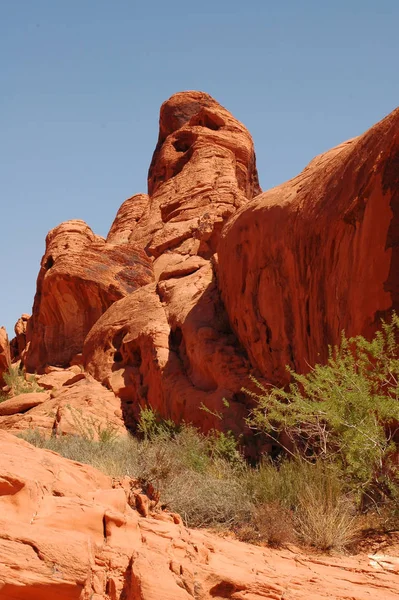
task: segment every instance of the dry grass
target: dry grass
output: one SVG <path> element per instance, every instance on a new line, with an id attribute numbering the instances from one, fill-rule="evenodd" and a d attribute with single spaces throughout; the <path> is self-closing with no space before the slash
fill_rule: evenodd
<path id="1" fill-rule="evenodd" d="M 356 540 L 359 533 L 355 508 L 352 502 L 343 496 L 324 495 L 323 490 L 309 489 L 304 490 L 299 498 L 298 507 L 295 517 L 295 525 L 299 538 L 305 543 L 324 551 L 334 550 L 341 551 L 350 547 Z"/>
<path id="2" fill-rule="evenodd" d="M 191 427 L 185 425 L 175 434 L 160 433 L 142 440 L 129 436 L 116 438 L 104 436 L 97 441 L 83 436 L 67 436 L 46 438 L 34 431 L 26 432 L 23 437 L 35 445 L 53 450 L 68 458 L 90 464 L 115 478 L 127 475 L 140 481 L 144 490 L 149 483 L 158 491 L 162 506 L 182 515 L 186 525 L 193 527 L 213 527 L 233 530 L 242 541 L 281 546 L 296 540 L 323 550 L 343 550 L 352 544 L 358 531 L 354 506 L 345 493 L 339 471 L 320 463 L 312 465 L 302 461 L 287 461 L 277 465 L 267 461 L 254 468 L 250 467 L 242 460 L 237 461 L 232 452 L 231 460 L 222 457 L 212 446 L 207 438 Z"/>

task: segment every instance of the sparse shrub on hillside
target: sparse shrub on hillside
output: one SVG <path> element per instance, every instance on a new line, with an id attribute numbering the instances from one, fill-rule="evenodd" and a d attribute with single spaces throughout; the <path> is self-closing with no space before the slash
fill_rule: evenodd
<path id="1" fill-rule="evenodd" d="M 137 433 L 145 439 L 153 439 L 161 435 L 169 437 L 180 431 L 180 426 L 175 424 L 171 419 L 163 419 L 158 412 L 153 409 L 150 406 L 145 408 L 141 408 L 139 420 L 137 424 Z"/>
<path id="2" fill-rule="evenodd" d="M 339 503 L 341 496 L 346 498 L 340 486 L 338 473 L 330 471 L 328 475 L 332 481 L 322 482 L 326 467 L 322 463 L 314 465 L 285 461 L 277 465 L 267 460 L 255 468 L 249 467 L 244 460 L 232 461 L 216 455 L 210 449 L 213 442 L 191 426 L 182 426 L 181 431 L 168 437 L 163 433 L 150 439 L 139 440 L 130 436 L 115 438 L 111 443 L 79 435 L 71 436 L 47 437 L 35 431 L 27 431 L 21 436 L 36 446 L 53 450 L 70 459 L 88 463 L 114 477 L 127 475 L 140 481 L 144 490 L 150 485 L 160 496 L 160 505 L 180 514 L 188 526 L 226 528 L 234 530 L 239 538 L 245 541 L 266 543 L 276 546 L 283 545 L 299 537 L 309 543 L 326 545 L 320 536 L 312 540 L 312 531 L 319 533 L 311 519 L 317 514 L 311 510 L 314 504 L 304 505 L 325 486 L 334 490 L 334 497 Z M 341 547 L 343 536 L 339 529 L 341 523 L 334 521 L 337 531 L 337 547 Z M 329 512 L 325 510 L 322 518 L 328 519 Z M 335 547 L 334 538 L 327 546 Z M 326 506 L 334 511 L 333 502 Z"/>
<path id="3" fill-rule="evenodd" d="M 92 416 L 84 415 L 82 410 L 74 407 L 68 404 L 66 407 L 69 411 L 77 433 L 81 437 L 89 441 L 98 441 L 105 444 L 114 442 L 118 436 L 118 428 L 113 424 L 107 421 L 106 425 L 101 421 Z"/>
<path id="4" fill-rule="evenodd" d="M 369 495 L 378 509 L 381 498 L 387 499 L 385 522 L 397 528 L 399 488 L 394 468 L 388 461 L 394 446 L 392 438 L 395 426 L 399 421 L 398 402 L 399 361 L 396 357 L 399 319 L 395 316 L 370 343 L 362 338 L 347 339 L 343 335 L 340 347 L 331 350 L 327 366 L 316 365 L 306 377 L 292 373 L 293 382 L 288 390 L 266 389 L 258 384 L 260 392 L 251 394 L 258 403 L 248 419 L 251 426 L 281 444 L 280 433 L 288 435 L 289 447 L 282 446 L 287 452 L 277 460 L 263 458 L 255 468 L 246 462 L 232 433 L 212 431 L 207 437 L 188 424 L 178 425 L 163 419 L 150 408 L 143 409 L 137 426 L 138 438 L 114 436 L 114 432 L 98 432 L 90 419 L 87 423 L 82 412 L 78 414 L 77 435 L 47 438 L 34 432 L 26 432 L 23 437 L 36 445 L 49 448 L 71 459 L 89 463 L 115 477 L 127 475 L 140 481 L 143 489 L 155 488 L 161 506 L 180 513 L 188 526 L 230 528 L 243 540 L 281 546 L 295 539 L 324 550 L 343 549 L 351 545 L 358 532 L 356 512 L 359 508 L 359 497 Z"/>
<path id="5" fill-rule="evenodd" d="M 4 381 L 11 390 L 6 394 L 2 394 L 2 401 L 12 396 L 15 396 L 26 393 L 39 392 L 44 392 L 45 390 L 37 384 L 36 380 L 34 375 L 25 375 L 24 370 L 16 366 L 11 365 L 8 371 L 3 374 Z"/>

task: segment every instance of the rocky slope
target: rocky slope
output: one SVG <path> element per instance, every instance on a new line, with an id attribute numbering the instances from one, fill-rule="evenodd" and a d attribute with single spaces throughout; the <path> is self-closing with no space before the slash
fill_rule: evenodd
<path id="1" fill-rule="evenodd" d="M 0 557 L 0 599 L 5 600 L 190 600 L 232 599 L 237 600 L 299 600 L 328 598 L 366 600 L 372 595 L 375 600 L 392 600 L 397 597 L 399 559 L 389 555 L 337 558 L 306 556 L 293 547 L 283 551 L 273 551 L 218 538 L 206 532 L 185 529 L 178 516 L 161 512 L 143 510 L 140 493 L 131 480 L 114 481 L 92 468 L 65 459 L 52 452 L 35 448 L 7 433 L 0 431 Z M 135 508 L 141 506 L 141 515 Z"/>

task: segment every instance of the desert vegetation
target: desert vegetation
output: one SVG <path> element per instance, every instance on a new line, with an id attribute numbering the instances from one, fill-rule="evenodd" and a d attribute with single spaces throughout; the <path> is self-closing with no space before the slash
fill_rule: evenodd
<path id="1" fill-rule="evenodd" d="M 0 394 L 0 402 L 17 395 L 26 393 L 39 392 L 44 392 L 45 390 L 37 384 L 36 379 L 34 375 L 26 375 L 23 369 L 15 365 L 11 365 L 8 371 L 3 374 L 3 377 L 6 384 L 6 391 L 2 391 Z"/>
<path id="2" fill-rule="evenodd" d="M 324 550 L 341 550 L 353 547 L 366 521 L 368 527 L 390 530 L 399 527 L 399 486 L 397 462 L 397 443 L 399 416 L 399 371 L 398 346 L 399 318 L 394 314 L 390 323 L 385 323 L 371 342 L 359 337 L 348 339 L 343 333 L 340 345 L 331 349 L 327 365 L 317 365 L 304 376 L 291 371 L 292 382 L 288 389 L 266 388 L 254 379 L 255 391 L 246 390 L 256 403 L 246 422 L 258 436 L 262 436 L 280 450 L 275 457 L 261 456 L 257 465 L 247 463 L 244 450 L 230 432 L 212 431 L 207 437 L 187 423 L 179 425 L 161 418 L 150 408 L 142 409 L 136 436 L 118 437 L 111 428 L 99 430 L 94 422 L 86 423 L 84 414 L 75 414 L 78 436 L 47 437 L 35 431 L 25 432 L 24 438 L 35 445 L 53 450 L 68 458 L 93 465 L 113 477 L 129 476 L 138 480 L 144 489 L 150 484 L 159 494 L 159 507 L 180 513 L 187 525 L 232 530 L 241 540 L 279 545 L 295 541 Z"/>

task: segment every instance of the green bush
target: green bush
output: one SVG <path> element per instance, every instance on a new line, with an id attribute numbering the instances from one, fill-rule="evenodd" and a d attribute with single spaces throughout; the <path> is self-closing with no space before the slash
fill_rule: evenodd
<path id="1" fill-rule="evenodd" d="M 3 373 L 3 377 L 6 384 L 10 389 L 10 392 L 6 395 L 2 395 L 2 400 L 4 400 L 11 396 L 15 396 L 26 393 L 39 392 L 44 392 L 45 390 L 37 384 L 36 380 L 34 375 L 26 375 L 23 369 L 10 365 L 8 372 Z"/>
<path id="2" fill-rule="evenodd" d="M 399 370 L 398 347 L 399 317 L 394 313 L 390 323 L 382 323 L 382 328 L 370 343 L 361 336 L 347 339 L 343 333 L 340 345 L 331 349 L 327 365 L 316 365 L 307 375 L 299 375 L 291 370 L 292 382 L 288 390 L 273 388 L 268 389 L 254 380 L 260 392 L 248 392 L 258 403 L 251 413 L 248 422 L 251 427 L 267 435 L 288 454 L 301 456 L 302 460 L 312 461 L 316 458 L 338 465 L 351 488 L 357 490 L 359 497 L 366 495 L 374 497 L 376 489 L 381 494 L 389 494 L 389 489 L 397 486 L 397 471 L 389 465 L 389 458 L 395 450 L 392 434 L 399 420 Z M 281 441 L 288 438 L 287 443 Z"/>

